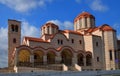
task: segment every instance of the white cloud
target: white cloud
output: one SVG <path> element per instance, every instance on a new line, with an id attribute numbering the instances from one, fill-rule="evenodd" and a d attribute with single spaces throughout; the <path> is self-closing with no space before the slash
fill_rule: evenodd
<path id="1" fill-rule="evenodd" d="M 41 35 L 39 34 L 41 34 L 39 29 L 34 26 L 30 24 L 26 21 L 23 21 L 22 24 L 22 37 L 24 36 L 28 36 L 37 37 Z"/>
<path id="2" fill-rule="evenodd" d="M 120 32 L 119 34 L 120 30 L 119 27 L 120 29 L 120 24 L 119 23 L 115 23 L 114 25 L 113 23 L 113 27 L 117 32 L 117 37 L 120 41 Z"/>
<path id="3" fill-rule="evenodd" d="M 15 1 L 11 0 L 0 0 L 0 3 L 5 5 L 11 8 L 12 9 L 13 9 L 19 12 L 26 12 L 37 7 L 41 7 L 46 6 L 47 3 L 50 3 L 54 0 L 13 0 Z"/>
<path id="4" fill-rule="evenodd" d="M 56 20 L 51 20 L 46 22 L 52 22 L 58 25 L 60 29 L 64 30 L 63 29 L 73 30 L 73 26 L 74 26 L 72 22 L 68 21 L 60 22 L 62 21 Z"/>
<path id="5" fill-rule="evenodd" d="M 0 27 L 0 68 L 5 67 L 7 67 L 8 63 L 8 28 L 6 27 L 7 28 Z M 23 21 L 22 24 L 22 37 L 25 36 L 29 36 L 36 37 L 40 35 L 39 29 L 34 26 L 29 24 L 27 21 Z"/>
<path id="6" fill-rule="evenodd" d="M 115 23 L 114 25 L 113 23 L 113 28 L 116 29 L 120 30 L 117 28 L 120 28 L 120 24 L 119 23 Z"/>
<path id="7" fill-rule="evenodd" d="M 101 0 L 93 0 L 91 4 L 90 3 L 90 8 L 95 11 L 101 11 L 99 12 L 103 11 L 101 12 L 106 11 L 108 10 L 108 7 L 107 6 L 103 4 Z"/>
<path id="8" fill-rule="evenodd" d="M 117 36 L 118 40 L 120 40 L 120 34 L 118 35 Z"/>
<path id="9" fill-rule="evenodd" d="M 7 28 L 5 28 L 1 27 L 0 30 L 0 67 L 6 67 L 7 65 L 7 63 L 8 59 L 7 61 L 8 57 L 7 54 L 8 56 L 8 50 L 7 52 L 8 47 L 7 43 L 8 45 L 7 32 L 8 34 Z"/>

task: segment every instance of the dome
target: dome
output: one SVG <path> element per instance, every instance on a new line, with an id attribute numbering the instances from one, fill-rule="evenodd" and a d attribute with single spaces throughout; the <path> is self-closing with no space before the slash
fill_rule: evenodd
<path id="1" fill-rule="evenodd" d="M 83 12 L 77 16 L 74 21 L 78 21 L 77 20 L 85 17 L 96 18 L 94 16 L 87 12 Z"/>
<path id="2" fill-rule="evenodd" d="M 42 27 L 47 26 L 51 26 L 57 28 L 59 28 L 57 25 L 51 22 L 48 22 Z"/>
<path id="3" fill-rule="evenodd" d="M 42 35 L 46 34 L 51 35 L 57 33 L 59 29 L 59 27 L 55 24 L 51 22 L 47 22 L 47 23 L 43 25 L 41 29 L 42 31 Z"/>

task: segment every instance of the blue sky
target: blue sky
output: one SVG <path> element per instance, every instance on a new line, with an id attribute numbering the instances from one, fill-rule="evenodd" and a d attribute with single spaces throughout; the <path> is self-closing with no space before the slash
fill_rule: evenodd
<path id="1" fill-rule="evenodd" d="M 116 29 L 117 31 L 117 35 L 119 40 L 120 38 L 120 8 L 119 10 L 120 4 L 120 0 L 82 0 L 0 0 L 0 67 L 6 67 L 7 65 L 7 27 L 8 24 L 7 23 L 8 19 L 15 19 L 21 21 L 22 21 L 22 36 L 30 36 L 39 37 L 40 35 L 40 27 L 47 22 L 51 21 L 59 25 L 60 29 L 68 29 L 72 30 L 73 28 L 73 24 L 74 18 L 78 15 L 83 11 L 89 12 L 90 13 L 94 15 L 96 19 L 96 26 L 99 26 L 103 24 L 107 24 Z"/>

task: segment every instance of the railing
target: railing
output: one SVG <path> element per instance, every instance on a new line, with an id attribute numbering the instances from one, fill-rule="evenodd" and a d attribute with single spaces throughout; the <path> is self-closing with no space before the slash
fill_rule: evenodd
<path id="1" fill-rule="evenodd" d="M 28 67 L 32 67 L 32 63 L 28 62 L 20 62 L 16 65 L 19 66 L 23 66 Z"/>
<path id="2" fill-rule="evenodd" d="M 57 70 L 62 71 L 62 64 L 58 63 L 60 62 L 55 62 L 55 64 L 47 64 L 47 61 L 45 65 L 43 62 L 36 62 L 32 63 L 28 62 L 19 62 L 17 66 L 18 67 L 24 67 L 35 68 L 39 68 L 41 70 Z"/>

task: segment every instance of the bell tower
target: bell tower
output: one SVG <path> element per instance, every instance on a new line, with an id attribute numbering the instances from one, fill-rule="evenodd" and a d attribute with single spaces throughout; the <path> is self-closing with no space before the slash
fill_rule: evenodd
<path id="1" fill-rule="evenodd" d="M 8 22 L 8 67 L 13 67 L 14 65 L 14 60 L 15 52 L 15 48 L 21 44 L 21 22 L 16 20 L 13 20 L 9 19 Z"/>

